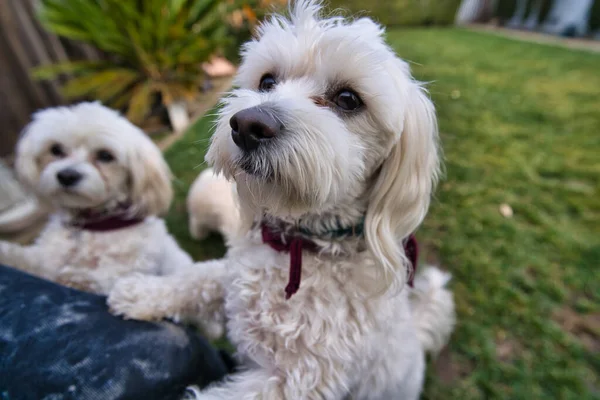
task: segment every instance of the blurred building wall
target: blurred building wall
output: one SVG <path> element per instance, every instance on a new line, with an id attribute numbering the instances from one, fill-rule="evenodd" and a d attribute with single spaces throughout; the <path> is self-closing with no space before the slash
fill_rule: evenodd
<path id="1" fill-rule="evenodd" d="M 555 35 L 573 37 L 588 37 L 598 39 L 600 35 L 600 0 L 462 0 L 456 18 L 456 23 L 461 24 L 477 22 L 487 22 L 494 18 L 502 25 L 509 28 L 536 31 Z"/>

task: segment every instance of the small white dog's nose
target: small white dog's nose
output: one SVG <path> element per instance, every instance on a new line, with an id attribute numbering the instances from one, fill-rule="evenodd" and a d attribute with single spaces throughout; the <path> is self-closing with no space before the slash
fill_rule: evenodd
<path id="1" fill-rule="evenodd" d="M 57 179 L 62 186 L 66 187 L 70 187 L 75 185 L 82 179 L 82 174 L 75 170 L 71 168 L 65 168 L 57 173 Z"/>
<path id="2" fill-rule="evenodd" d="M 235 144 L 244 151 L 252 151 L 259 147 L 261 143 L 280 134 L 283 125 L 270 113 L 263 111 L 256 107 L 252 107 L 238 112 L 230 120 L 230 125 L 232 129 L 232 138 Z"/>

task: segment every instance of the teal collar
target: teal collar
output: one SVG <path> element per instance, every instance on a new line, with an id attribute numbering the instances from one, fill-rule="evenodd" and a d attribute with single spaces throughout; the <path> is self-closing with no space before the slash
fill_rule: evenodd
<path id="1" fill-rule="evenodd" d="M 324 232 L 315 233 L 311 231 L 306 228 L 300 227 L 298 230 L 299 233 L 306 236 L 311 237 L 334 239 L 339 239 L 353 236 L 358 237 L 363 236 L 364 232 L 365 217 L 363 216 L 357 224 L 350 226 L 345 226 L 338 220 L 333 228 Z"/>
<path id="2" fill-rule="evenodd" d="M 302 267 L 302 255 L 303 251 L 318 253 L 321 247 L 314 241 L 318 239 L 322 240 L 341 239 L 349 237 L 362 237 L 364 229 L 364 216 L 359 223 L 350 227 L 342 226 L 339 222 L 330 230 L 323 232 L 315 233 L 305 228 L 300 227 L 280 221 L 276 227 L 264 220 L 260 224 L 261 235 L 263 242 L 277 252 L 288 252 L 290 255 L 290 265 L 289 280 L 285 290 L 285 298 L 290 299 L 292 295 L 296 293 L 300 286 Z"/>
<path id="3" fill-rule="evenodd" d="M 342 226 L 340 222 L 332 229 L 328 231 L 316 234 L 306 229 L 300 228 L 293 229 L 291 225 L 275 227 L 271 226 L 264 220 L 260 222 L 260 229 L 263 242 L 277 252 L 288 252 L 290 255 L 290 264 L 289 281 L 285 289 L 285 298 L 290 299 L 292 295 L 296 293 L 300 286 L 302 267 L 302 251 L 319 252 L 319 246 L 313 239 L 339 239 L 347 237 L 360 237 L 364 235 L 364 223 L 365 221 L 364 216 L 357 224 L 350 227 Z M 408 283 L 413 288 L 413 283 L 414 273 L 417 266 L 418 252 L 418 246 L 415 238 L 412 234 L 403 240 L 403 245 L 406 256 L 411 264 L 409 268 Z"/>

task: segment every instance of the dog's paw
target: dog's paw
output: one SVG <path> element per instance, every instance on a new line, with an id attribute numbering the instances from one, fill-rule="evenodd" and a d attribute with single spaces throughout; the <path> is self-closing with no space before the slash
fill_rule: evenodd
<path id="1" fill-rule="evenodd" d="M 146 320 L 148 321 L 159 320 L 167 317 L 166 311 L 160 301 L 163 297 L 163 288 L 161 288 L 161 277 L 140 275 L 135 275 L 118 280 L 108 296 L 107 302 L 110 312 L 126 319 Z"/>

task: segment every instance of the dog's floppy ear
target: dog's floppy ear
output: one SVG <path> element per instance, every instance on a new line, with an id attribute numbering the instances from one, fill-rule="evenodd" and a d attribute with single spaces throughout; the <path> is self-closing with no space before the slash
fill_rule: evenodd
<path id="1" fill-rule="evenodd" d="M 162 155 L 159 149 L 146 137 L 144 133 L 140 132 L 141 140 L 137 141 L 133 144 L 129 158 L 129 169 L 131 176 L 131 200 L 135 211 L 140 214 L 145 215 L 160 215 L 168 211 L 173 195 L 173 190 L 171 184 L 171 172 Z"/>
<path id="2" fill-rule="evenodd" d="M 15 171 L 19 181 L 30 189 L 34 189 L 36 186 L 39 178 L 40 172 L 39 166 L 37 161 L 39 148 L 38 143 L 36 143 L 34 131 L 38 125 L 38 121 L 35 120 L 45 111 L 41 111 L 34 114 L 33 119 L 21 132 L 16 146 L 15 157 Z"/>
<path id="3" fill-rule="evenodd" d="M 382 165 L 373 187 L 367 212 L 365 229 L 367 244 L 380 263 L 385 280 L 386 289 L 393 285 L 402 288 L 406 282 L 410 266 L 403 249 L 402 241 L 418 227 L 427 213 L 432 192 L 437 182 L 440 166 L 438 147 L 438 134 L 434 107 L 423 88 L 416 82 L 411 79 L 403 79 L 399 77 L 410 77 L 407 64 L 397 59 L 393 77 L 397 80 L 397 90 L 403 93 L 405 108 L 398 121 L 399 131 L 392 149 Z"/>

